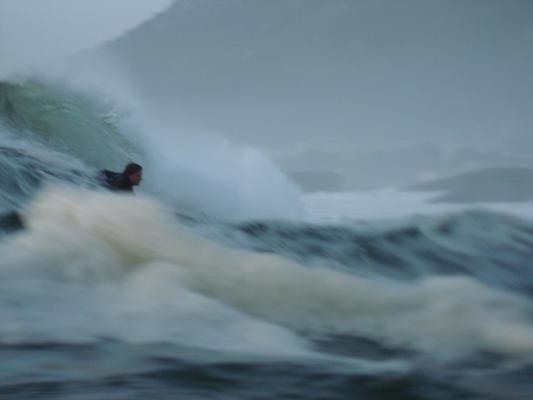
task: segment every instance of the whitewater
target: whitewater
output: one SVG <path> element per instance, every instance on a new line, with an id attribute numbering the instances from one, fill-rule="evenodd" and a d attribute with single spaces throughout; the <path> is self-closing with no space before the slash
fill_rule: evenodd
<path id="1" fill-rule="evenodd" d="M 29 79 L 0 82 L 0 359 L 0 396 L 11 399 L 159 398 L 375 398 L 379 399 L 504 398 L 525 396 L 533 390 L 526 377 L 533 366 L 533 276 L 530 266 L 533 253 L 533 226 L 530 206 L 481 207 L 435 206 L 427 196 L 390 191 L 305 195 L 259 151 L 216 139 L 191 141 L 160 125 L 137 124 L 139 111 L 124 112 L 122 105 L 56 80 Z M 131 159 L 145 165 L 145 179 L 134 196 L 112 193 L 100 188 L 93 177 L 101 167 L 118 169 Z M 12 222 L 13 211 L 21 216 L 20 224 Z"/>

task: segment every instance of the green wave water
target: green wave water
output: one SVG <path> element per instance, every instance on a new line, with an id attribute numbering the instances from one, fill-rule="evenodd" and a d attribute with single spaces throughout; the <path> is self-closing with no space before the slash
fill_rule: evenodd
<path id="1" fill-rule="evenodd" d="M 121 168 L 128 160 L 139 156 L 139 151 L 133 143 L 125 138 L 118 128 L 121 115 L 111 104 L 102 99 L 92 99 L 87 96 L 83 96 L 57 83 L 45 83 L 35 80 L 30 80 L 22 83 L 0 82 L 0 118 L 14 136 L 38 141 L 57 151 L 73 156 L 90 166 L 97 168 Z"/>

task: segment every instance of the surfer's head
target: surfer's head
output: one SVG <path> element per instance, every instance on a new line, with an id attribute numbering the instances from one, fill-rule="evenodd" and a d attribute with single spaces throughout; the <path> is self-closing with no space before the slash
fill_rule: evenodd
<path id="1" fill-rule="evenodd" d="M 124 176 L 126 176 L 132 186 L 135 186 L 140 185 L 139 184 L 142 179 L 142 168 L 143 167 L 138 164 L 134 163 L 131 163 L 127 164 L 123 172 Z"/>

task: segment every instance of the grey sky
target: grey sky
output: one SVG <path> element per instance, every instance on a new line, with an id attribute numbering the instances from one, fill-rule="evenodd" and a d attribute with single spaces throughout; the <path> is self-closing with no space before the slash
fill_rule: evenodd
<path id="1" fill-rule="evenodd" d="M 113 39 L 169 5 L 173 0 L 4 0 L 0 0 L 0 78 L 14 72 L 18 72 L 24 68 L 57 62 L 67 55 L 95 46 L 106 40 Z"/>

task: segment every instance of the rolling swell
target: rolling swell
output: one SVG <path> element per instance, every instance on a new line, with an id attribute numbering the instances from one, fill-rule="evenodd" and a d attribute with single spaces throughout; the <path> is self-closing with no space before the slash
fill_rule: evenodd
<path id="1" fill-rule="evenodd" d="M 533 270 L 527 266 L 533 257 L 533 225 L 528 221 L 504 214 L 480 210 L 470 210 L 441 216 L 410 218 L 389 224 L 377 222 L 358 225 L 310 225 L 296 223 L 255 221 L 229 226 L 221 226 L 218 233 L 211 232 L 211 237 L 232 246 L 248 248 L 261 252 L 281 254 L 305 264 L 329 264 L 334 268 L 340 268 L 357 274 L 371 276 L 385 276 L 398 279 L 409 280 L 434 274 L 445 275 L 468 275 L 494 286 L 515 290 L 525 293 L 533 293 Z"/>

